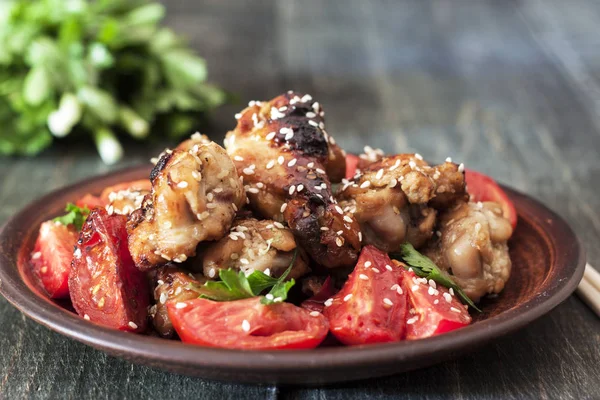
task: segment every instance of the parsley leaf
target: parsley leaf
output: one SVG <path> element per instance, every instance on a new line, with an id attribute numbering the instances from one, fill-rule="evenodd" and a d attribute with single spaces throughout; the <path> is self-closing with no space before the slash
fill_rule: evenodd
<path id="1" fill-rule="evenodd" d="M 58 222 L 64 225 L 73 225 L 77 231 L 80 231 L 90 211 L 87 207 L 81 208 L 72 203 L 68 203 L 65 209 L 68 212 L 64 215 L 55 218 L 52 220 Z"/>
<path id="2" fill-rule="evenodd" d="M 391 253 L 390 256 L 395 259 L 402 260 L 410 267 L 412 268 L 416 275 L 422 278 L 431 279 L 437 283 L 448 288 L 452 288 L 457 294 L 463 303 L 468 305 L 481 313 L 481 311 L 456 283 L 452 280 L 448 274 L 441 270 L 437 266 L 433 261 L 419 252 L 409 243 L 403 243 L 401 247 L 400 253 Z"/>
<path id="3" fill-rule="evenodd" d="M 294 279 L 284 282 L 295 262 L 298 251 L 295 251 L 290 264 L 286 271 L 278 278 L 274 278 L 260 271 L 254 271 L 247 277 L 243 271 L 237 272 L 231 269 L 223 270 L 219 271 L 219 281 L 208 281 L 203 285 L 190 285 L 190 289 L 196 291 L 201 298 L 205 298 L 216 301 L 230 301 L 259 296 L 264 291 L 271 288 L 269 298 L 265 297 L 261 300 L 262 304 L 270 304 L 274 302 L 282 302 L 286 300 L 288 291 L 293 287 L 295 283 Z"/>

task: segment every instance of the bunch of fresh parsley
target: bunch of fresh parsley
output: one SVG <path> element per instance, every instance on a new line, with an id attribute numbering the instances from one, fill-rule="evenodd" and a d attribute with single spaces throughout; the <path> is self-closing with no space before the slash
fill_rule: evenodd
<path id="1" fill-rule="evenodd" d="M 173 31 L 159 25 L 165 14 L 164 6 L 148 0 L 9 0 L 0 2 L 0 125 L 0 154 L 36 154 L 51 144 L 54 138 L 70 135 L 88 135 L 93 138 L 103 160 L 108 163 L 116 162 L 122 156 L 123 150 L 117 138 L 117 134 L 127 134 L 137 139 L 144 139 L 154 132 L 176 138 L 186 134 L 198 124 L 203 113 L 225 102 L 225 93 L 205 83 L 207 72 L 204 60 L 196 56 Z"/>

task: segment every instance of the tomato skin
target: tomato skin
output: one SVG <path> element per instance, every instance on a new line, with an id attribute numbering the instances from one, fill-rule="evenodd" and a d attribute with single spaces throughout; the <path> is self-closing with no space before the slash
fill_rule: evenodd
<path id="1" fill-rule="evenodd" d="M 314 311 L 323 312 L 324 306 L 324 302 L 335 294 L 335 289 L 332 282 L 330 277 L 327 277 L 322 286 L 320 291 L 313 296 L 301 303 L 301 307 L 306 309 L 310 311 Z"/>
<path id="2" fill-rule="evenodd" d="M 80 207 L 81 208 L 87 208 L 91 210 L 98 207 L 103 207 L 107 205 L 107 203 L 102 200 L 102 199 L 89 193 L 79 199 L 75 202 L 76 206 Z"/>
<path id="3" fill-rule="evenodd" d="M 363 248 L 356 266 L 343 287 L 333 298 L 333 304 L 324 308 L 324 314 L 329 320 L 331 333 L 342 343 L 349 345 L 390 342 L 402 340 L 405 334 L 407 309 L 407 292 L 396 289 L 402 284 L 403 276 L 401 269 L 393 265 L 387 254 L 383 253 L 375 247 L 370 245 Z M 392 305 L 384 303 L 384 299 L 391 301 Z M 372 263 L 367 267 L 364 263 Z M 390 266 L 391 270 L 385 267 Z"/>
<path id="4" fill-rule="evenodd" d="M 106 205 L 110 203 L 109 197 L 110 193 L 128 190 L 131 191 L 140 191 L 149 192 L 152 187 L 151 183 L 149 179 L 143 179 L 139 180 L 124 182 L 111 186 L 105 188 L 102 192 L 100 198 Z"/>
<path id="5" fill-rule="evenodd" d="M 356 173 L 356 171 L 359 161 L 360 160 L 358 156 L 353 154 L 347 153 L 346 156 L 346 174 L 345 178 L 349 180 L 353 178 Z"/>
<path id="6" fill-rule="evenodd" d="M 118 214 L 109 215 L 104 208 L 98 208 L 91 211 L 83 227 L 74 253 L 69 280 L 69 286 L 72 303 L 78 314 L 88 318 L 93 322 L 109 327 L 121 330 L 141 332 L 145 330 L 147 322 L 147 308 L 149 304 L 149 290 L 145 275 L 135 267 L 127 246 L 126 217 Z"/>
<path id="7" fill-rule="evenodd" d="M 76 245 L 78 235 L 72 226 L 66 226 L 60 223 L 52 221 L 46 221 L 41 226 L 31 259 L 34 274 L 42 285 L 47 293 L 52 298 L 69 298 L 68 280 L 71 264 L 74 246 Z"/>
<path id="8" fill-rule="evenodd" d="M 497 183 L 494 179 L 482 173 L 467 169 L 465 171 L 465 179 L 468 191 L 471 196 L 473 201 L 478 202 L 485 202 L 487 201 L 496 202 L 500 204 L 503 210 L 503 214 L 510 222 L 514 230 L 517 224 L 517 213 L 513 203 L 505 192 Z"/>
<path id="9" fill-rule="evenodd" d="M 260 296 L 236 301 L 220 302 L 204 299 L 195 299 L 179 303 L 171 301 L 167 302 L 168 314 L 176 331 L 183 342 L 210 347 L 257 350 L 300 349 L 309 349 L 317 347 L 324 339 L 328 332 L 328 321 L 320 314 L 313 316 L 306 310 L 289 303 L 278 303 L 262 305 Z M 248 331 L 243 330 L 244 320 L 248 323 Z M 178 308 L 177 304 L 185 304 L 184 308 Z"/>
<path id="10" fill-rule="evenodd" d="M 407 315 L 407 321 L 406 340 L 420 339 L 437 335 L 451 331 L 465 326 L 471 323 L 472 320 L 466 308 L 456 296 L 451 296 L 451 301 L 449 302 L 444 298 L 444 293 L 449 293 L 447 289 L 438 285 L 435 288 L 439 293 L 430 294 L 430 285 L 427 283 L 419 282 L 417 276 L 412 272 L 404 270 L 403 289 L 408 294 L 409 312 Z M 396 261 L 394 263 L 399 266 L 403 264 Z"/>

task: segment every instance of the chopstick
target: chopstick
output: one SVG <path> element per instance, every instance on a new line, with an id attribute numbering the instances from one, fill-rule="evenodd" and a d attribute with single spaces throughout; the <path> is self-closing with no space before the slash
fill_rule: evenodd
<path id="1" fill-rule="evenodd" d="M 590 264 L 586 264 L 584 276 L 577 289 L 578 294 L 588 305 L 591 308 L 595 311 L 598 316 L 600 316 L 600 272 L 594 269 Z"/>

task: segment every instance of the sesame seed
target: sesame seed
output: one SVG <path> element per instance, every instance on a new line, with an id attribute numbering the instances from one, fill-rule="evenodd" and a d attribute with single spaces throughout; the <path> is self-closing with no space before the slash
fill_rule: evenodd
<path id="1" fill-rule="evenodd" d="M 250 330 L 250 325 L 248 321 L 244 319 L 241 326 L 243 331 L 245 332 L 249 332 Z"/>
<path id="2" fill-rule="evenodd" d="M 335 242 L 338 247 L 342 247 L 344 242 L 343 241 L 340 237 L 336 237 Z"/>
<path id="3" fill-rule="evenodd" d="M 242 116 L 242 115 L 241 113 L 237 113 L 234 115 L 235 119 L 239 120 Z"/>
<path id="4" fill-rule="evenodd" d="M 436 290 L 432 287 L 430 286 L 428 289 L 428 294 L 432 296 L 434 295 Z"/>
<path id="5" fill-rule="evenodd" d="M 233 234 L 235 233 L 230 233 L 232 234 L 229 234 L 229 238 L 235 241 L 239 240 L 238 239 L 237 235 Z"/>
<path id="6" fill-rule="evenodd" d="M 388 271 L 392 271 L 393 269 L 390 265 L 386 265 L 385 267 Z"/>
<path id="7" fill-rule="evenodd" d="M 307 165 L 308 168 L 313 168 L 314 166 L 314 162 L 309 162 Z"/>
<path id="8" fill-rule="evenodd" d="M 359 242 L 362 242 L 362 232 L 359 231 L 358 234 Z"/>
<path id="9" fill-rule="evenodd" d="M 103 296 L 98 302 L 97 304 L 99 308 L 103 308 L 103 307 L 105 303 L 105 299 Z"/>
<path id="10" fill-rule="evenodd" d="M 346 222 L 351 223 L 353 222 L 352 218 L 351 218 L 348 216 L 344 216 L 344 218 L 343 218 Z"/>
<path id="11" fill-rule="evenodd" d="M 339 214 L 343 215 L 344 213 L 341 207 L 337 205 L 336 204 L 335 209 Z"/>
<path id="12" fill-rule="evenodd" d="M 309 315 L 315 317 L 317 317 L 321 314 L 317 311 L 313 311 L 309 313 Z"/>
<path id="13" fill-rule="evenodd" d="M 411 289 L 413 292 L 418 290 L 419 289 L 419 285 L 417 284 L 416 284 L 412 286 Z"/>
<path id="14" fill-rule="evenodd" d="M 294 159 L 290 160 L 292 161 L 289 161 L 287 165 L 289 166 L 287 167 L 292 167 L 296 164 L 297 160 L 295 157 Z"/>
<path id="15" fill-rule="evenodd" d="M 363 274 L 361 274 L 360 273 L 359 278 L 363 280 L 367 280 L 369 279 L 367 275 Z"/>
<path id="16" fill-rule="evenodd" d="M 159 298 L 160 305 L 161 304 L 165 304 L 167 300 L 168 296 L 166 292 L 162 292 Z"/>
<path id="17" fill-rule="evenodd" d="M 316 116 L 317 115 L 313 112 L 310 112 L 310 111 L 306 113 L 306 117 L 309 118 L 315 118 Z"/>
<path id="18" fill-rule="evenodd" d="M 370 186 L 371 182 L 367 180 L 368 181 L 363 182 L 360 186 L 360 188 L 368 188 Z"/>
<path id="19" fill-rule="evenodd" d="M 394 188 L 397 184 L 398 183 L 397 179 L 393 178 L 390 181 L 389 187 L 392 188 Z"/>
<path id="20" fill-rule="evenodd" d="M 282 297 L 277 297 L 273 299 L 273 302 L 281 302 L 283 301 Z"/>
<path id="21" fill-rule="evenodd" d="M 445 162 L 451 163 L 452 162 L 452 158 L 451 157 L 447 157 L 445 160 Z"/>
<path id="22" fill-rule="evenodd" d="M 128 326 L 132 328 L 133 329 L 137 329 L 138 327 L 138 325 L 132 321 L 129 321 Z"/>
<path id="23" fill-rule="evenodd" d="M 372 264 L 370 261 L 366 261 L 364 264 L 365 269 L 366 268 L 369 268 Z"/>
<path id="24" fill-rule="evenodd" d="M 251 193 L 255 194 L 259 193 L 259 189 L 255 188 L 249 188 L 247 191 Z"/>
<path id="25" fill-rule="evenodd" d="M 273 300 L 274 298 L 273 294 L 268 293 L 265 297 L 269 300 Z"/>
<path id="26" fill-rule="evenodd" d="M 443 296 L 445 300 L 449 303 L 452 301 L 452 296 L 448 293 L 443 293 Z"/>
<path id="27" fill-rule="evenodd" d="M 293 195 L 294 191 L 295 193 L 296 187 L 297 186 L 294 185 L 290 186 L 288 193 L 289 191 L 289 195 Z"/>
<path id="28" fill-rule="evenodd" d="M 423 160 L 423 158 L 419 153 L 415 153 L 414 156 L 415 158 L 419 160 Z"/>
<path id="29" fill-rule="evenodd" d="M 238 207 L 234 204 L 236 203 L 231 203 L 231 205 L 234 211 L 236 212 L 238 211 Z"/>
<path id="30" fill-rule="evenodd" d="M 458 172 L 463 173 L 465 169 L 465 167 L 463 163 L 461 163 L 458 168 Z"/>
<path id="31" fill-rule="evenodd" d="M 205 206 L 209 209 L 213 209 L 217 207 L 217 204 L 213 203 L 209 203 Z"/>
<path id="32" fill-rule="evenodd" d="M 375 179 L 381 179 L 383 175 L 384 171 L 383 168 L 378 170 L 375 177 L 377 178 Z"/>
<path id="33" fill-rule="evenodd" d="M 237 161 L 244 161 L 244 158 L 240 156 L 236 155 L 235 157 L 234 155 L 234 160 Z"/>
<path id="34" fill-rule="evenodd" d="M 283 229 L 284 227 L 284 225 L 279 222 L 276 221 L 272 224 L 276 227 L 280 229 Z"/>
<path id="35" fill-rule="evenodd" d="M 347 294 L 343 299 L 344 302 L 346 302 L 350 300 L 353 296 L 353 294 L 351 293 L 349 294 Z"/>
<path id="36" fill-rule="evenodd" d="M 389 306 L 393 306 L 393 302 L 388 298 L 384 298 L 383 301 L 383 303 Z"/>
<path id="37" fill-rule="evenodd" d="M 212 268 L 210 269 L 208 274 L 210 278 L 214 278 L 216 274 L 216 272 L 215 268 Z"/>
<path id="38" fill-rule="evenodd" d="M 82 253 L 80 249 L 78 248 L 76 248 L 73 254 L 74 257 L 77 258 L 81 257 Z M 152 240 L 151 238 L 150 240 Z"/>
<path id="39" fill-rule="evenodd" d="M 333 301 L 333 300 L 334 299 L 330 298 L 324 302 L 325 307 L 328 307 L 332 305 Z"/>
<path id="40" fill-rule="evenodd" d="M 316 127 L 320 126 L 318 124 L 318 123 L 312 120 L 310 120 L 308 121 L 309 125 Z"/>
<path id="41" fill-rule="evenodd" d="M 297 186 L 297 192 L 299 193 L 303 190 L 304 186 L 301 184 Z"/>
<path id="42" fill-rule="evenodd" d="M 285 161 L 283 156 L 279 156 L 277 160 L 278 164 L 283 165 L 284 161 Z"/>
<path id="43" fill-rule="evenodd" d="M 48 268 L 45 266 L 41 268 L 40 271 L 41 273 L 45 274 L 47 272 Z"/>
<path id="44" fill-rule="evenodd" d="M 409 160 L 409 166 L 411 169 L 415 169 L 416 167 L 417 166 L 415 162 L 411 160 L 410 162 Z"/>
<path id="45" fill-rule="evenodd" d="M 439 304 L 439 299 L 435 299 L 433 303 L 434 304 L 436 305 Z"/>
<path id="46" fill-rule="evenodd" d="M 335 233 L 338 235 L 338 236 L 343 234 L 343 230 L 340 230 Z"/>
<path id="47" fill-rule="evenodd" d="M 294 135 L 294 133 L 295 132 L 291 131 L 287 133 L 284 138 L 286 141 L 290 140 Z"/>
<path id="48" fill-rule="evenodd" d="M 271 132 L 269 133 L 265 136 L 266 140 L 271 140 L 276 136 L 276 132 Z"/>
<path id="49" fill-rule="evenodd" d="M 274 166 L 275 162 L 275 160 L 270 160 L 266 165 L 266 169 L 270 169 Z"/>
<path id="50" fill-rule="evenodd" d="M 413 317 L 407 320 L 407 324 L 411 325 L 412 324 L 413 324 L 419 320 L 418 316 L 414 316 L 416 317 Z"/>
<path id="51" fill-rule="evenodd" d="M 323 169 L 319 168 L 316 168 L 315 171 L 320 174 L 324 174 L 326 173 Z"/>
<path id="52" fill-rule="evenodd" d="M 31 258 L 35 260 L 35 259 L 39 259 L 41 256 L 42 255 L 41 252 L 37 252 L 33 253 L 33 254 Z M 77 250 L 79 250 L 78 248 Z"/>
<path id="53" fill-rule="evenodd" d="M 320 227 L 320 230 L 323 231 L 329 231 L 329 228 L 327 227 Z"/>
<path id="54" fill-rule="evenodd" d="M 283 213 L 287 207 L 287 203 L 283 203 L 280 209 L 280 212 Z"/>
<path id="55" fill-rule="evenodd" d="M 450 310 L 454 312 L 460 313 L 461 311 L 458 309 L 454 307 L 450 307 Z"/>
<path id="56" fill-rule="evenodd" d="M 89 315 L 88 314 L 84 314 L 84 318 L 83 316 L 84 319 L 89 321 L 90 319 Z"/>
<path id="57" fill-rule="evenodd" d="M 246 175 L 250 175 L 254 174 L 254 170 L 249 168 L 245 168 L 241 171 Z"/>
<path id="58" fill-rule="evenodd" d="M 372 267 L 371 270 L 376 273 L 380 273 L 380 270 L 374 267 Z"/>
<path id="59" fill-rule="evenodd" d="M 245 265 L 248 265 L 249 263 L 249 261 L 245 258 L 240 258 L 239 262 Z"/>
<path id="60" fill-rule="evenodd" d="M 449 292 L 451 296 L 454 296 L 455 294 L 453 288 L 449 288 Z"/>

